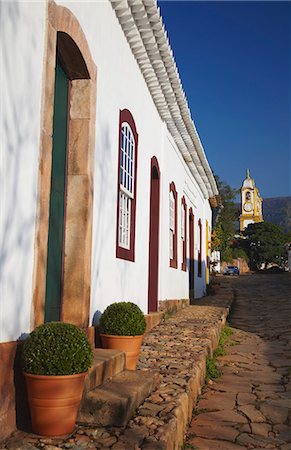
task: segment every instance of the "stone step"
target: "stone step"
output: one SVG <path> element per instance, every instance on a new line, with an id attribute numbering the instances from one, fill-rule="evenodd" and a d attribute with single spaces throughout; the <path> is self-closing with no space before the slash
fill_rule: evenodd
<path id="1" fill-rule="evenodd" d="M 78 422 L 92 425 L 113 426 L 125 426 L 129 420 L 134 414 L 136 410 L 158 385 L 161 376 L 156 372 L 139 370 L 137 371 L 129 371 L 125 370 L 112 378 L 101 386 L 87 392 L 81 403 L 78 418 Z"/>
<path id="2" fill-rule="evenodd" d="M 101 385 L 114 376 L 122 372 L 125 368 L 125 352 L 118 350 L 105 349 L 99 348 L 93 349 L 93 361 L 92 366 L 89 370 L 88 374 L 85 379 L 83 397 L 90 391 Z"/>
<path id="3" fill-rule="evenodd" d="M 149 313 L 145 315 L 146 324 L 147 324 L 146 328 L 146 332 L 148 332 L 153 328 L 158 325 L 159 325 L 162 320 L 163 316 L 163 312 L 157 312 L 153 313 Z"/>

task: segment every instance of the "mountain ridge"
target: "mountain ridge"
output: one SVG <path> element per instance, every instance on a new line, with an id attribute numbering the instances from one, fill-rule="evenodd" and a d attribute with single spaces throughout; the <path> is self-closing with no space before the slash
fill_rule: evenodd
<path id="1" fill-rule="evenodd" d="M 263 198 L 263 218 L 265 222 L 271 222 L 280 226 L 287 232 L 291 231 L 291 196 L 284 197 L 280 196 L 280 197 Z M 237 207 L 239 211 L 239 215 L 241 212 L 241 203 L 236 203 Z"/>
<path id="2" fill-rule="evenodd" d="M 286 231 L 291 231 L 291 195 L 286 197 L 279 197 L 263 198 L 263 215 L 264 221 L 274 223 L 282 227 Z"/>

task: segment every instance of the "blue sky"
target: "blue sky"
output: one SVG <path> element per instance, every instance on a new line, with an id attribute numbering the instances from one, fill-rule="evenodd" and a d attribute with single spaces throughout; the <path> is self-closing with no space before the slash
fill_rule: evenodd
<path id="1" fill-rule="evenodd" d="M 214 172 L 233 187 L 240 188 L 247 166 L 263 197 L 291 196 L 291 3 L 278 1 L 242 2 L 159 1 L 161 12 L 194 121 L 210 164 Z"/>

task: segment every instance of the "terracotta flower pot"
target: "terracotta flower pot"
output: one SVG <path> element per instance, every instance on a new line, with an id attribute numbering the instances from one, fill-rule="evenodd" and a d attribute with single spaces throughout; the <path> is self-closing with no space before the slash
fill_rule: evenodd
<path id="1" fill-rule="evenodd" d="M 82 397 L 84 380 L 87 372 L 71 375 L 57 376 L 35 375 L 29 374 L 24 372 L 28 394 L 28 400 L 30 408 L 32 423 L 32 429 L 37 434 L 45 436 L 58 436 L 71 433 L 74 429 L 79 405 Z"/>
<path id="2" fill-rule="evenodd" d="M 122 336 L 112 335 L 100 334 L 103 348 L 116 349 L 124 351 L 126 356 L 126 369 L 131 370 L 136 370 L 137 359 L 140 352 L 140 349 L 144 335 L 132 336 Z"/>

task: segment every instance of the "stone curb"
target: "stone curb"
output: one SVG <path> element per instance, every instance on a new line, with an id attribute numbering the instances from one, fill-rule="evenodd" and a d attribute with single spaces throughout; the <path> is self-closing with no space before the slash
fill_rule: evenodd
<path id="1" fill-rule="evenodd" d="M 194 341 L 187 342 L 187 351 L 191 350 L 191 343 L 194 348 L 195 361 L 190 370 L 184 376 L 185 383 L 183 391 L 176 395 L 174 401 L 175 405 L 171 412 L 172 416 L 169 421 L 157 429 L 157 431 L 151 435 L 152 447 L 143 445 L 139 448 L 159 448 L 167 450 L 173 450 L 180 449 L 183 444 L 186 430 L 191 418 L 198 397 L 205 382 L 206 366 L 206 359 L 208 355 L 212 356 L 214 350 L 217 346 L 219 341 L 221 331 L 227 319 L 233 300 L 233 292 L 230 288 L 222 287 L 218 295 L 206 297 L 195 302 L 195 305 L 180 311 L 177 315 L 155 329 L 152 330 L 149 337 L 145 339 L 141 360 L 146 352 L 151 356 L 151 352 L 147 347 L 149 346 L 150 336 L 156 335 L 163 336 L 169 329 L 174 327 L 179 328 L 177 324 L 183 324 L 184 327 L 189 329 L 189 341 L 192 335 L 199 334 L 199 345 Z M 129 422 L 128 427 L 132 426 L 134 421 L 137 422 L 139 417 L 139 411 L 149 403 L 150 396 L 138 410 L 136 417 Z M 164 379 L 171 385 L 171 381 L 175 383 L 175 376 L 171 375 L 172 380 L 169 380 L 169 374 L 161 373 Z M 156 369 L 156 365 L 154 364 L 150 357 L 147 359 L 151 361 L 147 368 Z M 155 446 L 154 442 L 155 438 L 161 445 Z M 146 364 L 141 363 L 139 368 L 145 368 Z M 180 379 L 180 368 L 179 366 L 177 375 Z M 173 332 L 172 338 L 177 338 Z M 185 343 L 184 350 L 181 346 L 182 355 L 185 348 Z M 159 392 L 159 386 L 155 392 Z M 181 334 L 178 330 L 176 334 Z M 201 331 L 201 324 L 203 327 Z"/>
<path id="2" fill-rule="evenodd" d="M 148 370 L 160 373 L 160 381 L 154 390 L 138 408 L 135 415 L 125 427 L 104 427 L 79 425 L 71 436 L 54 439 L 43 439 L 37 436 L 21 432 L 15 433 L 2 448 L 13 450 L 23 449 L 42 449 L 46 450 L 92 448 L 96 449 L 129 450 L 177 450 L 182 447 L 186 431 L 199 395 L 205 380 L 206 366 L 206 357 L 211 355 L 218 344 L 221 330 L 227 319 L 233 300 L 233 290 L 222 281 L 220 290 L 217 295 L 205 297 L 195 301 L 195 305 L 179 310 L 177 314 L 158 325 L 145 335 L 138 367 L 140 376 L 145 378 Z"/>

